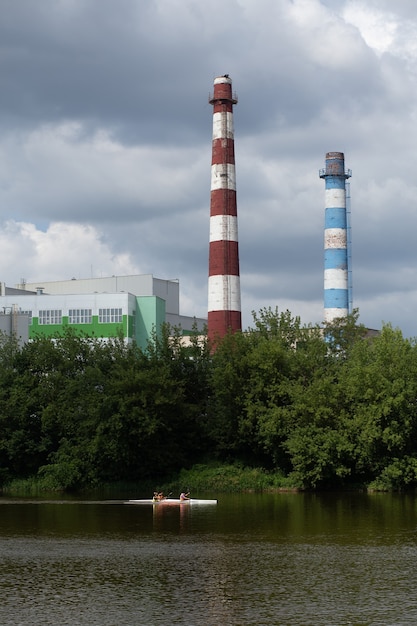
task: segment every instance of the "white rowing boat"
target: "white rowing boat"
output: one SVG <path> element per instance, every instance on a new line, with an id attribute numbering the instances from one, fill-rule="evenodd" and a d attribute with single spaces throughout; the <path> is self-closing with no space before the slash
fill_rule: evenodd
<path id="1" fill-rule="evenodd" d="M 191 498 L 184 500 L 177 498 L 167 498 L 156 501 L 152 499 L 136 499 L 126 501 L 125 504 L 144 505 L 142 504 L 161 505 L 206 505 L 217 504 L 217 499 L 201 499 Z"/>

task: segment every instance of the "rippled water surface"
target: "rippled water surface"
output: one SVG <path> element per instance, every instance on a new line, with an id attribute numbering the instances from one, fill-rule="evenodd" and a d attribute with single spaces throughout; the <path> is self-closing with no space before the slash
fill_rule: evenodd
<path id="1" fill-rule="evenodd" d="M 111 625 L 160 625 L 181 624 L 189 626 L 304 625 L 409 626 L 417 623 L 417 501 L 414 496 L 349 494 L 339 495 L 276 494 L 272 495 L 219 496 L 218 506 L 180 507 L 129 506 L 120 501 L 31 501 L 0 499 L 0 625 L 90 624 Z"/>

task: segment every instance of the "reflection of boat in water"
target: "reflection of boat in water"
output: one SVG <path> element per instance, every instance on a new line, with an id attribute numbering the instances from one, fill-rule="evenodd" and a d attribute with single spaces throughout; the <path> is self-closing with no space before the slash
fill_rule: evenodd
<path id="1" fill-rule="evenodd" d="M 217 504 L 217 499 L 201 499 L 191 498 L 184 500 L 177 498 L 166 498 L 161 500 L 145 499 L 129 500 L 125 502 L 125 504 L 142 505 L 151 505 L 159 507 L 166 505 L 179 505 L 183 506 L 196 505 L 210 505 Z"/>

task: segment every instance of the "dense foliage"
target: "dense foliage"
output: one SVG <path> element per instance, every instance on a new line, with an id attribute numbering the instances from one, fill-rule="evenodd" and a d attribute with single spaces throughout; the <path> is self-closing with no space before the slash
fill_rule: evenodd
<path id="1" fill-rule="evenodd" d="M 179 331 L 165 326 L 161 337 L 155 335 L 146 350 L 126 345 L 122 338 L 106 343 L 69 332 L 51 339 L 40 337 L 22 346 L 6 336 L 0 337 L 0 482 L 35 477 L 50 488 L 67 490 L 113 482 L 163 478 L 198 464 L 211 462 L 234 463 L 249 468 L 260 468 L 285 478 L 287 484 L 307 488 L 347 487 L 365 485 L 384 490 L 417 486 L 417 347 L 414 340 L 404 339 L 400 331 L 386 324 L 377 337 L 368 337 L 364 327 L 358 323 L 358 312 L 323 329 L 303 325 L 289 313 L 265 309 L 254 315 L 254 325 L 248 332 L 225 336 L 213 352 L 208 344 L 195 337 L 188 347 L 182 344 Z"/>

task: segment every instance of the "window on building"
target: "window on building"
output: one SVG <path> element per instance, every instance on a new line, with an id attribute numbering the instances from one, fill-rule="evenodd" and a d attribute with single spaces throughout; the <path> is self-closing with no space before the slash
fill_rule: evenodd
<path id="1" fill-rule="evenodd" d="M 62 310 L 40 310 L 38 319 L 40 325 L 62 324 Z"/>
<path id="2" fill-rule="evenodd" d="M 99 323 L 122 323 L 122 308 L 107 308 L 105 309 L 99 309 Z"/>
<path id="3" fill-rule="evenodd" d="M 32 311 L 27 310 L 25 311 L 21 311 L 22 316 L 23 315 L 27 315 L 29 319 L 29 325 L 33 324 L 32 323 Z"/>
<path id="4" fill-rule="evenodd" d="M 70 324 L 91 324 L 92 320 L 92 309 L 69 309 L 68 320 Z"/>

